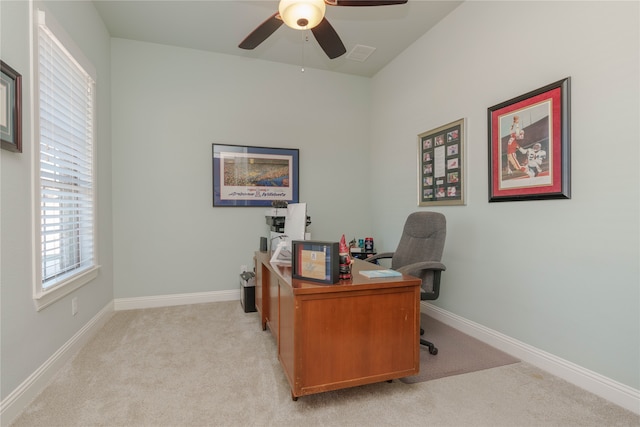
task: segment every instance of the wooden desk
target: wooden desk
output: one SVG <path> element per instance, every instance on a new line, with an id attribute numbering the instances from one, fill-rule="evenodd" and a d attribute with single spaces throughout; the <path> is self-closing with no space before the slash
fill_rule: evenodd
<path id="1" fill-rule="evenodd" d="M 368 279 L 357 273 L 361 270 L 380 268 L 362 260 L 355 260 L 352 280 L 330 285 L 300 280 L 291 278 L 291 268 L 272 264 L 267 252 L 257 252 L 255 256 L 256 270 L 256 308 L 260 315 L 262 328 L 269 328 L 276 340 L 279 359 L 289 383 L 293 400 L 301 396 L 414 375 L 419 373 L 420 279 L 410 276 Z"/>

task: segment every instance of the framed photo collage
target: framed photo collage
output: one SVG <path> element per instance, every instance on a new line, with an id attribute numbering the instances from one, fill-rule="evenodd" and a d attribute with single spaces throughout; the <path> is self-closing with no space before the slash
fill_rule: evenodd
<path id="1" fill-rule="evenodd" d="M 464 140 L 464 119 L 459 120 L 418 135 L 418 172 L 419 180 L 418 187 L 419 191 L 418 200 L 418 206 L 447 205 L 464 205 Z"/>

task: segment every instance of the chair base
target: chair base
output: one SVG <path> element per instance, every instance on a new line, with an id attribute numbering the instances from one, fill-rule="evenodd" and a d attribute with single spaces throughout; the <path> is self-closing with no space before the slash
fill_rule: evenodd
<path id="1" fill-rule="evenodd" d="M 438 350 L 434 345 L 434 344 L 426 340 L 422 339 L 420 339 L 420 344 L 423 345 L 427 346 L 429 350 L 429 353 L 433 355 L 437 355 L 438 354 Z"/>
<path id="2" fill-rule="evenodd" d="M 427 346 L 429 350 L 429 353 L 433 355 L 437 355 L 438 354 L 438 350 L 432 342 L 431 344 L 431 342 L 421 338 L 420 340 L 420 344 L 423 345 Z M 420 335 L 423 335 L 425 331 L 424 330 L 423 328 L 420 328 Z"/>

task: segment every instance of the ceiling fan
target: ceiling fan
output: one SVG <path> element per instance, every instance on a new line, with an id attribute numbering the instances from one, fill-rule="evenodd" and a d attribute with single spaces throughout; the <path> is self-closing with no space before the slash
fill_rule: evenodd
<path id="1" fill-rule="evenodd" d="M 239 48 L 250 50 L 256 48 L 280 27 L 283 23 L 292 28 L 300 30 L 310 29 L 320 45 L 329 58 L 333 59 L 343 55 L 346 51 L 345 47 L 337 33 L 324 16 L 326 5 L 333 6 L 380 6 L 406 4 L 408 0 L 280 0 L 278 11 L 261 24 L 240 43 Z"/>

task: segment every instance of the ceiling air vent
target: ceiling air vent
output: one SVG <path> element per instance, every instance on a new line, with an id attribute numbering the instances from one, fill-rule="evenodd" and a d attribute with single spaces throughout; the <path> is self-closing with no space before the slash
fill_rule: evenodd
<path id="1" fill-rule="evenodd" d="M 363 62 L 374 52 L 376 48 L 362 45 L 357 45 L 347 54 L 346 58 L 356 61 Z"/>

